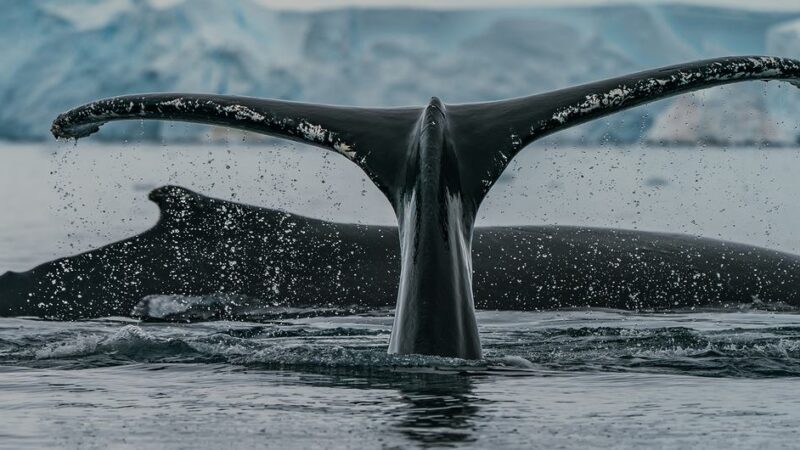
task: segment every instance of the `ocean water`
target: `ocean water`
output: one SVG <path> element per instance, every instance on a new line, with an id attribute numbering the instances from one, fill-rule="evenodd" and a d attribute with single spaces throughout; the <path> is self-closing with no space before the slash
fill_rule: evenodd
<path id="1" fill-rule="evenodd" d="M 391 324 L 387 311 L 375 315 L 294 320 L 272 323 L 146 324 L 122 318 L 61 324 L 24 319 L 0 319 L 0 445 L 15 448 L 60 446 L 87 448 L 114 446 L 136 448 L 247 448 L 267 446 L 277 448 L 427 447 L 463 445 L 476 448 L 695 447 L 740 448 L 795 447 L 798 437 L 800 354 L 800 316 L 754 312 L 643 315 L 604 311 L 538 313 L 482 312 L 478 314 L 486 356 L 481 362 L 417 356 L 390 356 L 385 353 Z"/>
<path id="2" fill-rule="evenodd" d="M 393 311 L 383 310 L 331 317 L 322 306 L 277 321 L 189 323 L 141 322 L 123 317 L 60 323 L 28 318 L 0 318 L 0 448 L 8 448 L 402 448 L 417 447 L 528 448 L 794 448 L 800 436 L 800 315 L 793 311 L 767 311 L 744 305 L 726 310 L 678 311 L 652 314 L 605 310 L 530 312 L 478 311 L 478 321 L 486 357 L 479 361 L 386 354 Z M 162 184 L 179 184 L 207 194 L 335 220 L 390 224 L 391 210 L 357 170 L 335 156 L 304 148 L 271 147 L 249 143 L 185 146 L 42 143 L 0 145 L 0 212 L 0 270 L 24 270 L 54 257 L 77 253 L 142 231 L 156 221 L 157 209 L 145 200 L 148 190 Z M 800 214 L 792 203 L 800 194 L 796 176 L 800 153 L 797 149 L 663 149 L 595 148 L 531 148 L 513 165 L 482 208 L 482 224 L 563 223 L 674 231 L 745 242 L 800 253 Z"/>

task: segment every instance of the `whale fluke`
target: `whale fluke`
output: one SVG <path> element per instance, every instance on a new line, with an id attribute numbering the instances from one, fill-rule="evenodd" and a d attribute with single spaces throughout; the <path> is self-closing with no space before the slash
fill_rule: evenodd
<path id="1" fill-rule="evenodd" d="M 117 97 L 84 105 L 59 116 L 51 127 L 55 137 L 86 137 L 106 122 L 125 119 L 165 119 L 223 125 L 304 142 L 337 151 L 361 167 L 390 201 L 398 218 L 401 262 L 396 314 L 389 350 L 398 353 L 420 353 L 479 359 L 481 352 L 475 319 L 472 283 L 472 244 L 475 219 L 480 203 L 513 157 L 528 144 L 541 137 L 593 119 L 659 99 L 704 88 L 747 80 L 771 80 L 800 81 L 800 62 L 782 58 L 753 56 L 713 59 L 668 67 L 527 97 L 486 103 L 447 105 L 434 97 L 425 108 L 361 108 L 330 106 L 231 96 L 186 94 L 152 94 Z"/>
<path id="2" fill-rule="evenodd" d="M 469 196 L 481 200 L 513 157 L 527 145 L 542 137 L 619 111 L 680 94 L 726 84 L 755 80 L 781 80 L 800 88 L 800 61 L 786 58 L 759 56 L 743 56 L 703 60 L 655 69 L 531 96 L 482 103 L 447 105 L 452 140 L 458 144 L 460 158 L 464 160 L 459 166 L 460 175 L 479 189 Z M 338 152 L 359 165 L 395 205 L 394 195 L 405 183 L 401 173 L 407 157 L 407 148 L 424 111 L 424 107 L 368 108 L 324 105 L 236 96 L 205 94 L 159 93 L 118 96 L 85 104 L 58 116 L 50 130 L 56 138 L 83 138 L 96 132 L 107 122 L 132 119 L 181 121 L 225 126 L 306 143 Z"/>

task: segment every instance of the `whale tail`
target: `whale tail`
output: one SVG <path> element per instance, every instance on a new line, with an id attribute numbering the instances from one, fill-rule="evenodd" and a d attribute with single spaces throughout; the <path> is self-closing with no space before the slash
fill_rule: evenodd
<path id="1" fill-rule="evenodd" d="M 128 119 L 162 119 L 221 125 L 308 143 L 340 153 L 362 168 L 390 201 L 398 217 L 401 245 L 401 279 L 390 351 L 400 353 L 424 353 L 477 359 L 481 354 L 472 299 L 471 250 L 472 231 L 479 204 L 516 154 L 535 139 L 621 110 L 682 93 L 744 80 L 781 80 L 800 83 L 800 61 L 769 57 L 730 57 L 676 65 L 541 94 L 507 100 L 472 104 L 446 105 L 434 97 L 426 107 L 364 108 L 330 106 L 233 96 L 186 94 L 151 94 L 116 97 L 83 105 L 57 117 L 51 129 L 56 138 L 79 138 L 95 133 L 104 122 Z"/>
<path id="2" fill-rule="evenodd" d="M 510 161 L 522 148 L 542 137 L 616 112 L 675 95 L 720 85 L 749 80 L 783 80 L 800 87 L 800 61 L 774 57 L 750 56 L 710 59 L 650 70 L 541 94 L 493 102 L 447 105 L 449 136 L 458 152 L 458 170 L 464 194 L 479 204 Z M 413 139 L 426 126 L 421 117 L 428 108 L 412 107 L 388 108 L 365 108 L 324 105 L 224 95 L 165 93 L 119 96 L 86 104 L 59 115 L 52 125 L 51 131 L 56 138 L 82 138 L 94 133 L 106 122 L 131 119 L 184 121 L 225 126 L 297 141 L 332 150 L 343 155 L 361 167 L 394 205 L 406 182 L 405 174 Z"/>
<path id="3" fill-rule="evenodd" d="M 483 103 L 447 105 L 449 137 L 458 152 L 458 171 L 464 194 L 478 205 L 510 161 L 522 148 L 542 137 L 616 112 L 675 95 L 720 85 L 749 80 L 783 80 L 800 87 L 800 61 L 785 58 L 753 56 L 711 59 L 661 68 L 531 96 Z M 302 142 L 336 151 L 360 166 L 395 206 L 406 181 L 406 171 L 413 139 L 427 125 L 421 116 L 429 109 L 416 107 L 386 108 L 363 108 L 323 105 L 223 95 L 165 93 L 121 96 L 97 101 L 76 108 L 58 116 L 50 129 L 56 138 L 82 138 L 95 132 L 106 122 L 130 119 L 158 119 L 220 125 Z"/>

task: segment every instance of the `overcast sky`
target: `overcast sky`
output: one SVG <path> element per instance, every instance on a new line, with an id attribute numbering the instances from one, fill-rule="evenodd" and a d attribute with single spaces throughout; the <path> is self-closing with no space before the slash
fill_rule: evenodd
<path id="1" fill-rule="evenodd" d="M 486 7 L 532 5 L 541 6 L 600 4 L 638 3 L 643 4 L 666 3 L 674 3 L 674 1 L 654 0 L 631 0 L 627 1 L 611 0 L 457 0 L 441 0 L 435 1 L 425 0 L 287 0 L 257 0 L 267 5 L 278 8 L 305 9 L 329 8 L 354 5 L 365 6 L 410 6 L 434 8 Z M 678 3 L 695 4 L 705 4 L 746 8 L 753 9 L 767 9 L 800 10 L 800 0 L 683 0 Z"/>

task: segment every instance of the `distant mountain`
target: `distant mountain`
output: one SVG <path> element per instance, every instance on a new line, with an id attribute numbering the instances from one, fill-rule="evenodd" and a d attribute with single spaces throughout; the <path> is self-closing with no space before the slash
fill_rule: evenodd
<path id="1" fill-rule="evenodd" d="M 410 9 L 346 9 L 311 12 L 274 11 L 250 1 L 188 0 L 159 5 L 143 0 L 0 0 L 0 39 L 6 44 L 0 55 L 0 138 L 22 140 L 47 139 L 50 121 L 63 110 L 94 99 L 128 93 L 160 91 L 216 92 L 328 103 L 387 106 L 424 103 L 434 94 L 451 103 L 499 99 L 529 94 L 693 59 L 740 54 L 771 54 L 800 58 L 800 14 L 772 13 L 679 5 L 505 9 L 441 11 Z M 588 143 L 607 141 L 629 142 L 645 139 L 660 142 L 693 142 L 699 140 L 732 144 L 764 141 L 795 142 L 800 134 L 800 99 L 784 89 L 738 85 L 714 90 L 706 94 L 657 103 L 585 125 L 553 138 Z M 187 129 L 154 122 L 114 124 L 97 137 L 144 139 L 202 138 L 208 131 L 200 127 Z M 684 117 L 707 124 L 694 133 L 687 133 Z"/>

